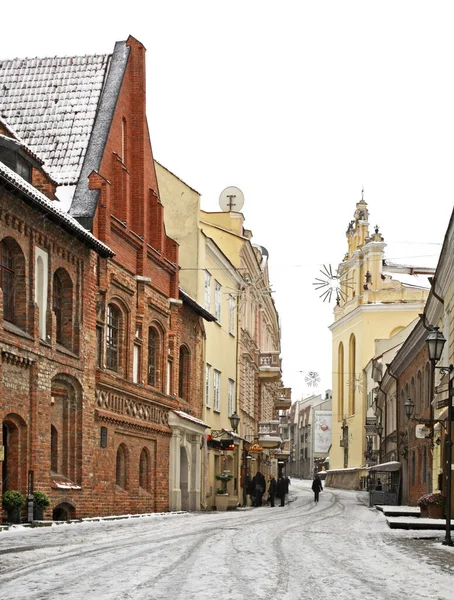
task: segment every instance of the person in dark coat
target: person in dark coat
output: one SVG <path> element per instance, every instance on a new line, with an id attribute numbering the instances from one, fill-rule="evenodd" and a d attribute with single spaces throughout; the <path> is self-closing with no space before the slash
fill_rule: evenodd
<path id="1" fill-rule="evenodd" d="M 255 506 L 262 506 L 262 501 L 263 493 L 265 492 L 266 484 L 265 478 L 263 474 L 259 470 L 253 478 L 255 490 Z"/>
<path id="2" fill-rule="evenodd" d="M 269 499 L 271 507 L 275 507 L 275 500 L 277 484 L 274 475 L 271 474 L 270 477 L 268 491 Z"/>
<path id="3" fill-rule="evenodd" d="M 253 506 L 255 506 L 255 484 L 254 479 L 249 477 L 248 475 L 246 491 L 250 498 L 251 504 Z"/>
<path id="4" fill-rule="evenodd" d="M 288 489 L 287 483 L 284 477 L 280 476 L 277 482 L 277 495 L 280 499 L 280 506 L 285 506 L 285 497 L 287 493 Z"/>
<path id="5" fill-rule="evenodd" d="M 320 478 L 318 474 L 316 474 L 313 481 L 312 485 L 312 489 L 314 493 L 314 502 L 317 503 L 319 502 L 319 494 L 323 489 L 322 484 Z"/>

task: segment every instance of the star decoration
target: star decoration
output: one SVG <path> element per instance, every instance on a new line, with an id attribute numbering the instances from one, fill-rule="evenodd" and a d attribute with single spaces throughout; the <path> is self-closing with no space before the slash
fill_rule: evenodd
<path id="1" fill-rule="evenodd" d="M 347 386 L 348 385 L 354 389 L 359 392 L 363 392 L 363 377 L 362 373 L 358 373 L 360 374 L 355 374 L 351 376 L 347 382 Z"/>
<path id="2" fill-rule="evenodd" d="M 318 373 L 313 371 L 311 371 L 306 374 L 305 379 L 306 385 L 309 387 L 314 387 L 314 388 L 318 387 L 318 386 L 320 382 L 320 377 Z"/>
<path id="3" fill-rule="evenodd" d="M 353 277 L 340 277 L 337 271 L 334 273 L 331 265 L 324 265 L 320 272 L 324 278 L 315 278 L 315 282 L 313 284 L 317 291 L 322 290 L 320 297 L 325 301 L 331 302 L 333 295 L 337 304 L 339 305 L 340 301 L 346 302 L 347 296 L 344 288 L 353 289 Z"/>

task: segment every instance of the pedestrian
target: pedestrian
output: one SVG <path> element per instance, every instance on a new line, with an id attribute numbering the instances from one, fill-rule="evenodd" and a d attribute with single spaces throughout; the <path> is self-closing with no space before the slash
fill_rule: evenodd
<path id="1" fill-rule="evenodd" d="M 285 477 L 286 485 L 286 491 L 287 495 L 289 491 L 289 487 L 291 482 L 289 477 L 287 476 Z"/>
<path id="2" fill-rule="evenodd" d="M 382 491 L 382 484 L 380 478 L 378 478 L 377 481 L 375 488 L 376 491 Z"/>
<path id="3" fill-rule="evenodd" d="M 282 477 L 282 476 L 278 478 L 277 485 L 277 490 L 276 494 L 280 499 L 280 506 L 285 506 L 285 498 L 288 488 L 287 483 L 284 477 Z"/>
<path id="4" fill-rule="evenodd" d="M 262 498 L 265 491 L 266 481 L 264 475 L 258 470 L 254 477 L 255 493 L 255 506 L 262 506 Z"/>
<path id="5" fill-rule="evenodd" d="M 248 494 L 250 498 L 251 506 L 255 506 L 255 479 L 250 477 L 248 477 L 247 490 L 247 494 Z"/>
<path id="6" fill-rule="evenodd" d="M 313 481 L 312 485 L 312 489 L 314 493 L 314 502 L 317 503 L 319 502 L 319 494 L 323 489 L 322 484 L 320 478 L 318 474 L 316 474 Z"/>
<path id="7" fill-rule="evenodd" d="M 270 502 L 271 507 L 275 507 L 275 500 L 277 484 L 275 478 L 273 474 L 271 474 L 270 477 L 269 481 L 268 494 L 268 498 Z"/>

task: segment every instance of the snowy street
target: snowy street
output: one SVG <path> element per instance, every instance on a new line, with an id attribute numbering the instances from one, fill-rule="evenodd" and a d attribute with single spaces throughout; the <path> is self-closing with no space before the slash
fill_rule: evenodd
<path id="1" fill-rule="evenodd" d="M 0 595 L 3 600 L 47 599 L 146 600 L 260 600 L 264 599 L 299 600 L 342 598 L 349 599 L 421 599 L 454 600 L 454 549 L 442 546 L 439 540 L 444 534 L 440 531 L 404 531 L 388 529 L 383 514 L 364 505 L 364 494 L 339 490 L 325 489 L 320 493 L 320 503 L 315 506 L 309 482 L 292 479 L 290 502 L 284 507 L 265 507 L 225 512 L 157 515 L 121 520 L 89 522 L 31 529 L 20 527 L 0 533 Z"/>

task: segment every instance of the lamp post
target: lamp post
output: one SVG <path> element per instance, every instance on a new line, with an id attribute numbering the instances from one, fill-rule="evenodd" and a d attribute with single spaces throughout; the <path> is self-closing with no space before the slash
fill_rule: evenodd
<path id="1" fill-rule="evenodd" d="M 382 453 L 381 442 L 383 431 L 383 426 L 380 422 L 376 427 L 376 432 L 378 436 L 379 440 L 378 459 L 379 459 L 378 462 L 381 463 L 382 457 Z"/>
<path id="2" fill-rule="evenodd" d="M 445 454 L 446 478 L 446 525 L 445 538 L 442 543 L 449 546 L 454 546 L 451 536 L 451 499 L 452 477 L 452 415 L 453 381 L 452 374 L 454 370 L 454 365 L 444 366 L 436 366 L 436 363 L 440 360 L 446 339 L 436 325 L 426 338 L 426 342 L 429 359 L 434 367 L 448 373 L 449 378 L 448 387 L 448 411 L 446 429 Z M 404 405 L 406 415 L 409 420 L 412 416 L 414 408 L 414 404 L 411 399 L 407 399 Z M 417 419 L 423 423 L 435 423 L 440 420 L 428 419 Z"/>
<path id="3" fill-rule="evenodd" d="M 240 419 L 239 415 L 235 412 L 231 414 L 229 418 L 232 429 L 235 434 L 237 431 L 240 420 Z"/>

